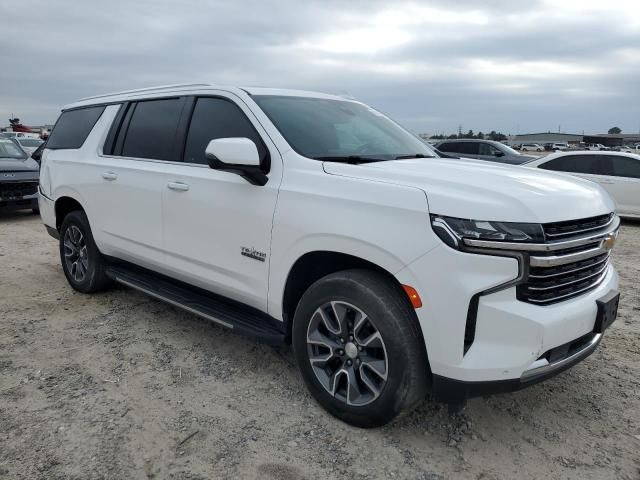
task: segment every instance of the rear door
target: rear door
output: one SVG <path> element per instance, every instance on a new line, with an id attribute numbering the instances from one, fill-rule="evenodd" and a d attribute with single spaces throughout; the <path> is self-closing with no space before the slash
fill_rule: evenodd
<path id="1" fill-rule="evenodd" d="M 617 204 L 619 214 L 626 215 L 640 216 L 640 158 L 636 158 L 617 155 L 606 155 L 602 154 L 603 164 L 605 169 L 599 177 L 599 181 L 603 186 L 612 196 Z"/>
<path id="2" fill-rule="evenodd" d="M 100 234 L 106 244 L 103 252 L 154 270 L 164 264 L 164 255 L 162 251 L 162 192 L 166 182 L 166 165 L 179 160 L 180 146 L 175 142 L 185 98 L 172 97 L 131 102 L 123 106 L 107 137 L 99 167 L 95 174 L 99 176 L 99 184 L 94 193 L 98 199 L 95 203 L 99 220 Z"/>
<path id="3" fill-rule="evenodd" d="M 168 166 L 162 191 L 164 218 L 163 233 L 167 273 L 173 277 L 266 311 L 272 221 L 281 178 L 282 164 L 278 151 L 249 109 L 239 98 L 225 92 L 220 92 L 215 96 L 204 96 L 190 99 L 184 147 L 183 163 Z M 209 168 L 205 155 L 205 149 L 210 140 L 228 137 L 246 137 L 255 142 L 262 160 L 261 167 L 270 179 L 264 186 L 252 185 L 238 175 Z"/>

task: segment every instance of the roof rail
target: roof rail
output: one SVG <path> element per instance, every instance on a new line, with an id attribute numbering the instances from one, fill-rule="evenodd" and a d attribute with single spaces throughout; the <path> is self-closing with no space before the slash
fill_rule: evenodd
<path id="1" fill-rule="evenodd" d="M 79 101 L 82 101 L 100 98 L 118 95 L 149 92 L 174 88 L 185 87 L 203 87 L 210 86 L 210 84 L 200 83 L 185 83 L 183 84 L 174 84 L 151 87 L 122 91 L 99 95 L 86 97 L 80 99 Z"/>

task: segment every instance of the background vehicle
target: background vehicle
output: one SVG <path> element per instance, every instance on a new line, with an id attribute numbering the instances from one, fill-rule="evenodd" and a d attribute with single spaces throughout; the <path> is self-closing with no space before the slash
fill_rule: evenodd
<path id="1" fill-rule="evenodd" d="M 545 144 L 545 150 L 552 151 L 564 150 L 568 150 L 570 147 L 568 143 L 560 142 L 555 142 L 557 143 L 553 143 Z"/>
<path id="2" fill-rule="evenodd" d="M 520 146 L 520 150 L 523 151 L 533 151 L 540 152 L 544 151 L 544 147 L 539 144 L 535 143 L 525 143 Z"/>
<path id="3" fill-rule="evenodd" d="M 39 172 L 39 166 L 20 146 L 15 140 L 7 138 L 0 138 L 0 210 L 10 210 L 31 209 L 38 214 L 38 204 L 37 191 Z"/>
<path id="4" fill-rule="evenodd" d="M 595 184 L 552 173 L 512 166 L 436 157 L 422 141 L 374 109 L 357 101 L 319 93 L 261 88 L 236 88 L 196 84 L 145 89 L 81 100 L 65 108 L 43 150 L 39 200 L 43 222 L 51 235 L 58 238 L 63 272 L 73 289 L 89 294 L 119 282 L 232 329 L 278 344 L 291 343 L 301 374 L 312 395 L 333 415 L 364 428 L 383 424 L 420 402 L 430 388 L 435 399 L 456 406 L 470 396 L 520 389 L 554 375 L 595 351 L 607 326 L 616 318 L 618 277 L 607 259 L 619 225 L 612 200 Z"/>
<path id="5" fill-rule="evenodd" d="M 30 155 L 37 150 L 38 147 L 44 143 L 41 139 L 37 138 L 23 137 L 16 137 L 15 140 L 22 148 L 26 153 Z"/>
<path id="6" fill-rule="evenodd" d="M 586 144 L 585 149 L 589 151 L 605 151 L 610 150 L 610 149 L 602 144 L 597 143 L 597 144 L 592 143 L 590 144 Z"/>
<path id="7" fill-rule="evenodd" d="M 609 152 L 605 153 L 586 151 L 572 153 L 561 153 L 551 154 L 543 158 L 530 162 L 524 166 L 569 173 L 599 183 L 613 198 L 617 205 L 617 213 L 621 216 L 627 217 L 640 218 L 640 155 L 621 152 Z"/>
<path id="8" fill-rule="evenodd" d="M 20 132 L 9 131 L 5 132 L 0 132 L 0 137 L 11 138 L 15 139 L 22 138 L 29 138 L 38 139 L 40 138 L 38 134 L 34 133 L 24 132 Z"/>
<path id="9" fill-rule="evenodd" d="M 436 145 L 436 149 L 440 152 L 456 155 L 460 157 L 472 158 L 502 163 L 513 164 L 520 164 L 531 160 L 535 157 L 524 156 L 514 150 L 510 147 L 499 142 L 486 140 L 460 139 L 439 141 Z"/>

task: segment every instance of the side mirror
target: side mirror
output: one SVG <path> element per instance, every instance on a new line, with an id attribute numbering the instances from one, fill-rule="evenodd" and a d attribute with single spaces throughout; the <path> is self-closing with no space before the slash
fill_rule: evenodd
<path id="1" fill-rule="evenodd" d="M 255 144 L 252 140 L 243 137 L 239 138 L 231 137 L 233 138 L 223 138 L 211 140 L 204 151 L 210 168 L 233 173 L 240 175 L 252 184 L 261 186 L 267 184 L 268 178 L 260 168 L 260 160 L 257 148 Z"/>
<path id="2" fill-rule="evenodd" d="M 505 156 L 505 153 L 501 151 L 495 151 L 494 154 L 495 157 L 500 157 Z"/>

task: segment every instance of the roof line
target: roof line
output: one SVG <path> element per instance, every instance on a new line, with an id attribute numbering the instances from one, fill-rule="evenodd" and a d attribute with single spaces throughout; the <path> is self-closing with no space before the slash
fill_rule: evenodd
<path id="1" fill-rule="evenodd" d="M 113 96 L 118 95 L 138 93 L 146 92 L 150 92 L 175 88 L 186 87 L 203 87 L 210 86 L 210 84 L 202 83 L 184 83 L 182 84 L 173 84 L 151 87 L 122 91 L 99 95 L 86 97 L 80 99 L 77 101 L 82 101 L 95 99 Z"/>

